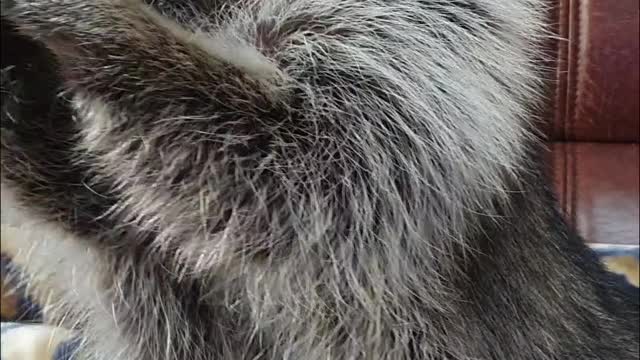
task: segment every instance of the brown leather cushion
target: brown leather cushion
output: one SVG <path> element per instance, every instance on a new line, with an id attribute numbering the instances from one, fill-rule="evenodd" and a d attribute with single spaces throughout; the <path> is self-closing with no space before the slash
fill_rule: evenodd
<path id="1" fill-rule="evenodd" d="M 640 92 L 640 53 L 639 40 L 640 25 L 639 20 L 640 9 L 638 0 L 591 1 L 587 0 L 552 0 L 556 7 L 552 16 L 556 26 L 555 30 L 558 39 L 550 42 L 550 56 L 556 60 L 551 65 L 555 70 L 555 87 L 550 98 L 551 106 L 547 133 L 550 139 L 557 141 L 579 141 L 636 142 L 640 141 L 640 112 L 638 99 Z"/>
<path id="2" fill-rule="evenodd" d="M 553 61 L 549 64 L 555 72 L 555 81 L 546 118 L 546 132 L 552 142 L 551 167 L 561 207 L 570 223 L 575 226 L 588 242 L 597 243 L 638 245 L 640 241 L 640 201 L 639 197 L 640 169 L 640 103 L 638 99 L 640 94 L 640 9 L 638 0 L 593 1 L 587 0 L 552 0 L 555 9 L 551 15 L 557 38 L 549 42 L 549 54 Z"/>
<path id="3" fill-rule="evenodd" d="M 640 238 L 640 148 L 640 144 L 608 143 L 556 142 L 551 145 L 553 170 L 553 176 L 561 207 L 570 223 L 576 227 L 581 235 L 589 242 L 615 244 L 638 245 Z"/>

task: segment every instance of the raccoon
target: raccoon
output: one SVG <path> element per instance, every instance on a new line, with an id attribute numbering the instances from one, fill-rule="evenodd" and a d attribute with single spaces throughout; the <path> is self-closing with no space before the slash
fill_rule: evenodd
<path id="1" fill-rule="evenodd" d="M 284 359 L 335 360 L 368 359 L 501 360 L 638 359 L 638 300 L 621 292 L 585 242 L 562 220 L 543 167 L 544 151 L 536 116 L 545 99 L 544 42 L 550 37 L 547 0 L 204 0 L 166 1 L 115 0 L 18 0 L 2 2 L 2 222 L 23 228 L 25 236 L 2 246 L 21 260 L 34 296 L 44 301 L 47 319 L 78 330 L 83 337 L 78 359 Z"/>

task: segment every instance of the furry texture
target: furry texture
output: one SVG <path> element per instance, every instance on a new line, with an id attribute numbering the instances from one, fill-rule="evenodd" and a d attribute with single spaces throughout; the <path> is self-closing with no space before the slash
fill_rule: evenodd
<path id="1" fill-rule="evenodd" d="M 21 0 L 3 3 L 2 144 L 3 213 L 16 210 L 35 232 L 14 250 L 35 259 L 26 272 L 51 294 L 50 316 L 79 325 L 87 340 L 82 355 L 88 359 L 538 359 L 635 359 L 638 355 L 638 305 L 622 298 L 594 256 L 560 219 L 541 168 L 541 148 L 534 136 L 531 111 L 540 99 L 542 73 L 537 71 L 545 29 L 545 6 L 542 0 L 425 0 L 373 1 L 351 0 L 159 1 L 149 5 L 135 0 Z M 58 262 L 52 273 L 43 270 L 53 250 Z M 89 273 L 90 280 L 68 283 L 68 275 Z M 10 45 L 21 51 L 7 55 Z"/>

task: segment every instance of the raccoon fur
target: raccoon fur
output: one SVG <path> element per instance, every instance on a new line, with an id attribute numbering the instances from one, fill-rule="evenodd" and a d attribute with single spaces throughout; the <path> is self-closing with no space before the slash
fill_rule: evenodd
<path id="1" fill-rule="evenodd" d="M 183 359 L 432 360 L 595 359 L 638 359 L 638 302 L 619 291 L 592 251 L 561 219 L 544 170 L 542 145 L 535 116 L 544 98 L 543 42 L 549 37 L 547 0 L 213 0 L 157 1 L 123 0 L 2 0 L 2 221 L 28 232 L 18 241 L 2 245 L 22 262 L 31 289 L 46 305 L 46 317 L 82 333 L 78 359 Z"/>

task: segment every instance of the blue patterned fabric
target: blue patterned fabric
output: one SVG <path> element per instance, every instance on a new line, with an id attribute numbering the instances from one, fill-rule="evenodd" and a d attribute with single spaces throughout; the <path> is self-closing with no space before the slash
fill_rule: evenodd
<path id="1" fill-rule="evenodd" d="M 596 252 L 601 258 L 608 257 L 617 257 L 626 256 L 633 257 L 640 260 L 640 247 L 636 246 L 603 246 L 594 248 Z"/>
<path id="2" fill-rule="evenodd" d="M 32 301 L 25 291 L 24 287 L 19 285 L 20 273 L 18 268 L 13 264 L 8 256 L 0 253 L 0 274 L 2 282 L 1 285 L 3 290 L 2 295 L 2 308 L 1 315 L 2 321 L 8 320 L 26 322 L 42 322 L 42 313 L 40 307 Z"/>

